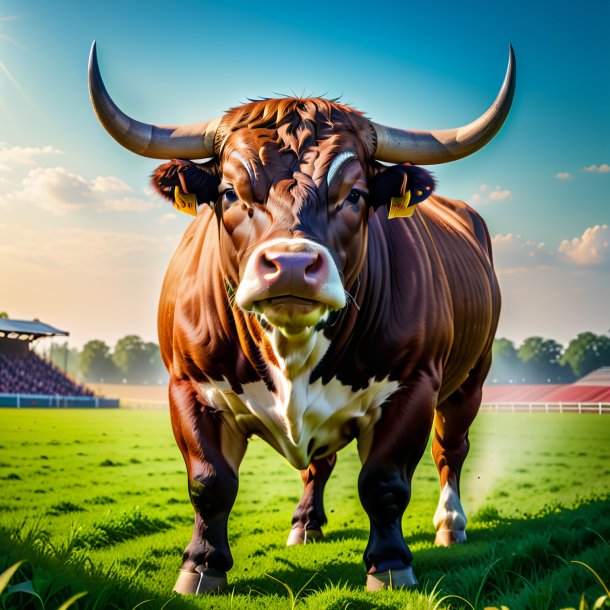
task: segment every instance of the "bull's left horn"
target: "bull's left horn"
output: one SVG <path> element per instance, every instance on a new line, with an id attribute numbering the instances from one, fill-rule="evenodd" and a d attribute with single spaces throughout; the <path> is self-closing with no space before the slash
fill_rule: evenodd
<path id="1" fill-rule="evenodd" d="M 437 164 L 458 160 L 475 152 L 489 142 L 501 127 L 509 112 L 514 95 L 516 82 L 516 64 L 513 49 L 509 44 L 509 61 L 503 85 L 496 99 L 487 111 L 473 122 L 460 128 L 434 131 L 418 131 L 406 130 L 389 127 L 372 122 L 378 139 L 374 156 L 378 160 L 392 163 Z"/>
<path id="2" fill-rule="evenodd" d="M 200 159 L 214 156 L 214 139 L 220 119 L 179 126 L 159 126 L 143 123 L 131 118 L 121 111 L 109 96 L 102 79 L 97 60 L 96 43 L 94 42 L 91 49 L 88 72 L 90 97 L 97 116 L 102 125 L 117 142 L 138 155 L 159 159 L 181 158 L 186 159 Z"/>

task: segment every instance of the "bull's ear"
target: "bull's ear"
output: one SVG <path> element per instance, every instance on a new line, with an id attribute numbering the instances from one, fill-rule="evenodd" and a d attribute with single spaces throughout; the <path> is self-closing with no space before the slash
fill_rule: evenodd
<path id="1" fill-rule="evenodd" d="M 158 167 L 151 176 L 152 187 L 163 196 L 170 200 L 179 211 L 183 211 L 196 216 L 198 207 L 204 204 L 215 202 L 218 197 L 218 186 L 219 182 L 217 164 L 214 160 L 204 164 L 198 164 L 187 160 L 175 159 Z"/>
<path id="2" fill-rule="evenodd" d="M 432 175 L 426 170 L 418 166 L 406 164 L 387 167 L 376 163 L 374 168 L 375 173 L 369 183 L 370 193 L 370 202 L 375 209 L 383 205 L 388 205 L 390 218 L 398 216 L 410 216 L 414 210 L 414 206 L 426 200 L 434 191 L 436 184 Z"/>

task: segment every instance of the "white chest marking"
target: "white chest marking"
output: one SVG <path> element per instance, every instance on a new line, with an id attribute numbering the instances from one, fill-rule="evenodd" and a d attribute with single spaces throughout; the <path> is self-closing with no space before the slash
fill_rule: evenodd
<path id="1" fill-rule="evenodd" d="M 263 381 L 244 384 L 240 394 L 233 393 L 226 381 L 212 381 L 201 385 L 200 390 L 208 403 L 218 409 L 231 412 L 242 432 L 247 434 L 256 433 L 275 447 L 295 468 L 306 469 L 312 457 L 318 451 L 320 457 L 342 448 L 351 438 L 350 422 L 354 421 L 362 433 L 379 420 L 382 405 L 398 387 L 398 382 L 386 379 L 381 381 L 370 380 L 367 388 L 354 391 L 333 377 L 325 386 L 320 379 L 310 385 L 309 381 L 311 372 L 328 347 L 328 341 L 319 333 L 315 334 L 319 336 L 313 349 L 307 349 L 306 358 L 298 365 L 299 359 L 291 355 L 289 365 L 286 360 L 279 360 L 281 367 L 270 367 L 276 391 L 271 393 Z"/>

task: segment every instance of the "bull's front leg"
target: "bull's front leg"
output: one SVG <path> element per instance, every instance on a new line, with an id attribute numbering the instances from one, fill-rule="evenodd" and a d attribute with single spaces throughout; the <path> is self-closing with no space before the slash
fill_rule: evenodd
<path id="1" fill-rule="evenodd" d="M 367 589 L 372 591 L 392 586 L 398 588 L 412 586 L 418 584 L 411 566 L 413 556 L 406 543 L 402 531 L 402 518 L 411 496 L 411 481 L 414 470 L 426 447 L 432 425 L 436 395 L 438 384 L 427 376 L 408 381 L 382 408 L 382 415 L 371 432 L 364 431 L 358 443 L 361 460 L 363 464 L 358 483 L 360 499 L 370 521 L 370 534 L 364 557 L 367 573 Z"/>
<path id="2" fill-rule="evenodd" d="M 223 413 L 201 400 L 189 381 L 171 380 L 170 385 L 170 405 L 173 431 L 187 466 L 189 494 L 195 513 L 193 536 L 183 555 L 183 563 L 173 591 L 184 594 L 206 593 L 218 590 L 227 584 L 227 571 L 234 565 L 228 542 L 227 521 L 238 491 L 238 468 L 246 449 L 246 438 L 227 422 Z"/>

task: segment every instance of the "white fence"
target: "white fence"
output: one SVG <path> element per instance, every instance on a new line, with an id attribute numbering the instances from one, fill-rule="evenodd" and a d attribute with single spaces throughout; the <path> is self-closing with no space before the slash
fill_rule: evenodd
<path id="1" fill-rule="evenodd" d="M 579 414 L 592 413 L 601 415 L 606 414 L 610 414 L 610 403 L 596 402 L 497 402 L 493 403 L 482 403 L 480 411 L 487 412 L 534 413 L 566 413 L 570 412 Z"/>

